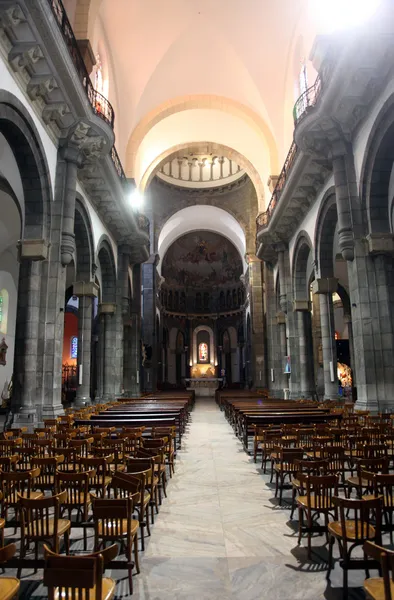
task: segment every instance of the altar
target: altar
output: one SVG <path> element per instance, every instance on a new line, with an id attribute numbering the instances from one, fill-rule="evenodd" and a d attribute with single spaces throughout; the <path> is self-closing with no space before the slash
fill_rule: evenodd
<path id="1" fill-rule="evenodd" d="M 188 390 L 195 390 L 196 395 L 210 397 L 214 397 L 216 391 L 223 379 L 216 377 L 216 367 L 210 364 L 199 363 L 194 365 L 191 369 L 191 377 L 185 379 Z"/>
<path id="2" fill-rule="evenodd" d="M 185 380 L 187 384 L 187 390 L 194 390 L 197 396 L 213 397 L 215 396 L 215 392 L 218 388 L 220 383 L 222 382 L 222 378 L 206 377 L 200 378 L 186 378 Z"/>

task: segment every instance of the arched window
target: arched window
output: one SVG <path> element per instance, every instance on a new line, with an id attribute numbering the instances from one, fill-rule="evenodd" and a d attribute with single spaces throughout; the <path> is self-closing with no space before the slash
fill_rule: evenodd
<path id="1" fill-rule="evenodd" d="M 199 344 L 198 351 L 198 357 L 199 363 L 209 362 L 208 361 L 208 344 L 204 342 L 203 342 Z"/>
<path id="2" fill-rule="evenodd" d="M 94 88 L 101 94 L 108 99 L 108 91 L 109 85 L 108 78 L 105 77 L 102 60 L 99 53 L 96 56 L 96 64 L 94 68 Z"/>
<path id="3" fill-rule="evenodd" d="M 0 292 L 0 334 L 7 335 L 8 314 L 9 300 L 9 295 L 7 289 L 2 289 Z"/>

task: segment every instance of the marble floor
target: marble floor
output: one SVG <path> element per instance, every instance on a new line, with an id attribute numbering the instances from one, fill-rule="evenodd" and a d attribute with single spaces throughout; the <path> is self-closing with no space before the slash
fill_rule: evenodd
<path id="1" fill-rule="evenodd" d="M 296 522 L 289 523 L 290 506 L 279 507 L 268 479 L 246 454 L 231 427 L 212 399 L 198 398 L 176 462 L 176 473 L 168 487 L 168 498 L 164 500 L 141 561 L 141 574 L 134 578 L 134 600 L 338 600 L 342 598 L 342 571 L 337 564 L 329 583 L 326 579 L 326 564 L 327 550 L 323 536 L 313 539 L 314 551 L 313 560 L 308 562 L 305 548 L 297 545 Z M 349 574 L 349 599 L 358 600 L 364 598 L 362 587 L 365 572 L 355 571 Z M 43 598 L 43 588 L 34 584 L 26 573 L 22 597 Z M 129 597 L 126 574 L 118 573 L 117 599 Z"/>

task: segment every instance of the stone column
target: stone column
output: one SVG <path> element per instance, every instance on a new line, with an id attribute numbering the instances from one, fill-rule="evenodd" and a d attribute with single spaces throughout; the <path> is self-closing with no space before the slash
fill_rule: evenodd
<path id="1" fill-rule="evenodd" d="M 117 308 L 115 318 L 116 323 L 115 340 L 115 396 L 118 397 L 123 394 L 125 389 L 124 382 L 125 377 L 124 372 L 125 361 L 124 356 L 126 342 L 125 338 L 130 333 L 125 331 L 130 328 L 130 311 L 129 288 L 129 268 L 131 252 L 131 247 L 127 245 L 121 245 L 118 250 L 118 270 L 117 279 L 116 300 Z"/>
<path id="2" fill-rule="evenodd" d="M 157 275 L 156 268 L 158 256 L 152 254 L 148 261 L 142 265 L 143 306 L 143 325 L 142 329 L 143 335 L 143 341 L 146 353 L 150 354 L 146 360 L 143 369 L 143 374 L 144 378 L 143 385 L 143 390 L 150 392 L 156 391 L 157 361 L 156 326 L 156 279 Z"/>
<path id="3" fill-rule="evenodd" d="M 37 365 L 39 330 L 41 281 L 41 261 L 46 258 L 48 249 L 47 244 L 44 240 L 25 240 L 20 243 L 19 250 L 19 257 L 20 263 L 17 312 L 15 339 L 14 380 L 14 388 L 12 402 L 15 424 L 33 426 L 37 424 L 37 406 L 38 402 L 37 385 Z"/>
<path id="4" fill-rule="evenodd" d="M 278 312 L 276 318 L 279 341 L 279 355 L 277 361 L 277 367 L 279 384 L 278 389 L 278 397 L 283 398 L 284 396 L 284 389 L 287 389 L 289 386 L 288 375 L 284 371 L 285 366 L 284 361 L 286 356 L 288 356 L 287 338 L 286 331 L 286 315 L 282 312 Z"/>
<path id="5" fill-rule="evenodd" d="M 141 264 L 137 264 L 133 266 L 132 289 L 132 301 L 130 323 L 130 327 L 127 336 L 127 351 L 124 362 L 125 366 L 124 391 L 125 397 L 140 397 L 140 357 L 141 335 Z"/>
<path id="6" fill-rule="evenodd" d="M 76 282 L 73 287 L 73 292 L 79 299 L 78 332 L 78 355 L 77 359 L 78 367 L 78 383 L 75 406 L 83 406 L 91 402 L 90 394 L 91 372 L 92 334 L 93 302 L 93 298 L 98 296 L 98 286 L 92 282 Z"/>
<path id="7" fill-rule="evenodd" d="M 255 255 L 249 254 L 247 256 L 249 268 L 250 304 L 251 310 L 251 364 L 247 366 L 250 370 L 249 376 L 252 381 L 254 386 L 259 388 L 267 386 L 266 370 L 265 351 L 264 311 L 264 306 L 263 293 L 264 295 L 263 284 L 262 263 Z"/>
<path id="8" fill-rule="evenodd" d="M 116 383 L 115 362 L 115 346 L 114 333 L 115 329 L 113 325 L 116 312 L 116 305 L 113 303 L 102 303 L 99 307 L 99 311 L 102 316 L 103 330 L 101 334 L 103 338 L 103 392 L 102 401 L 107 402 L 113 400 L 115 396 Z"/>
<path id="9" fill-rule="evenodd" d="M 311 318 L 310 305 L 309 301 L 303 301 L 299 300 L 293 302 L 293 308 L 296 314 L 297 319 L 299 343 L 300 386 L 301 397 L 306 398 L 313 398 L 315 395 L 315 386 L 313 366 L 313 354 L 311 334 Z"/>
<path id="10" fill-rule="evenodd" d="M 76 190 L 78 169 L 82 164 L 82 159 L 79 148 L 70 143 L 59 150 L 58 155 L 50 237 L 49 260 L 43 264 L 46 305 L 41 315 L 42 336 L 44 341 L 39 354 L 43 356 L 42 402 L 42 419 L 55 417 L 63 412 L 62 399 L 62 356 L 64 329 L 64 309 L 67 267 L 75 257 L 75 237 L 74 233 Z"/>
<path id="11" fill-rule="evenodd" d="M 336 399 L 338 395 L 337 360 L 335 336 L 335 327 L 332 294 L 337 291 L 338 281 L 336 278 L 325 278 L 323 279 L 316 279 L 313 283 L 313 289 L 314 293 L 319 294 L 320 307 L 321 327 L 323 358 L 324 380 L 324 399 Z"/>

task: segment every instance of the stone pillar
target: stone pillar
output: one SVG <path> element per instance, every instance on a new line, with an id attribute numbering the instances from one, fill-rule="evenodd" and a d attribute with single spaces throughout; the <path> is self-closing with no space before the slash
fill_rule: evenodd
<path id="1" fill-rule="evenodd" d="M 349 286 L 352 316 L 352 326 L 354 349 L 354 365 L 357 387 L 357 408 L 378 411 L 393 410 L 394 386 L 393 366 L 394 344 L 394 317 L 393 313 L 394 297 L 394 274 L 393 267 L 394 245 L 394 236 L 368 236 L 367 241 L 368 246 L 362 241 L 356 241 L 354 261 L 348 264 Z"/>
<path id="2" fill-rule="evenodd" d="M 78 367 L 78 383 L 75 406 L 83 406 L 91 402 L 90 394 L 91 372 L 92 336 L 93 298 L 98 296 L 98 286 L 92 282 L 76 282 L 73 287 L 73 292 L 79 299 L 78 332 L 78 355 L 77 359 Z"/>
<path id="3" fill-rule="evenodd" d="M 288 375 L 284 371 L 285 366 L 284 361 L 286 356 L 288 356 L 287 338 L 286 331 L 286 316 L 283 312 L 279 312 L 276 317 L 279 341 L 279 354 L 277 362 L 278 366 L 278 378 L 279 382 L 278 391 L 278 397 L 283 398 L 284 396 L 284 389 L 287 389 L 289 386 Z"/>
<path id="4" fill-rule="evenodd" d="M 312 331 L 310 305 L 309 301 L 298 300 L 293 302 L 293 308 L 296 313 L 299 342 L 299 354 L 300 376 L 300 392 L 302 398 L 313 398 L 315 395 L 315 386 L 313 364 L 312 342 L 311 335 Z"/>
<path id="5" fill-rule="evenodd" d="M 316 279 L 313 283 L 313 289 L 314 293 L 319 294 L 320 307 L 321 327 L 323 358 L 324 380 L 324 399 L 336 399 L 338 395 L 337 360 L 335 334 L 335 327 L 332 294 L 337 291 L 338 281 L 336 278 L 325 278 L 323 279 Z"/>
<path id="6" fill-rule="evenodd" d="M 67 267 L 75 257 L 75 237 L 74 233 L 76 190 L 78 169 L 82 164 L 82 159 L 79 148 L 70 144 L 61 148 L 58 153 L 55 187 L 50 237 L 49 260 L 43 264 L 46 305 L 41 315 L 41 323 L 43 343 L 39 353 L 43 356 L 42 401 L 42 419 L 55 417 L 63 412 L 62 399 L 62 359 L 64 328 L 64 308 L 66 285 L 66 275 Z"/>
<path id="7" fill-rule="evenodd" d="M 143 390 L 149 392 L 156 392 L 157 364 L 156 322 L 156 280 L 157 276 L 156 267 L 158 260 L 158 255 L 151 255 L 148 261 L 142 264 L 143 308 L 143 325 L 142 329 L 145 352 L 148 356 L 145 358 L 143 368 Z"/>
<path id="8" fill-rule="evenodd" d="M 103 340 L 103 390 L 102 401 L 107 402 L 113 400 L 115 396 L 116 383 L 115 362 L 115 346 L 114 333 L 115 329 L 113 325 L 116 311 L 116 305 L 113 303 L 102 303 L 99 307 L 99 312 L 102 317 L 103 329 L 101 333 Z"/>
<path id="9" fill-rule="evenodd" d="M 250 370 L 249 377 L 252 381 L 254 387 L 261 388 L 267 386 L 265 351 L 264 310 L 264 298 L 262 264 L 260 260 L 254 255 L 248 253 L 247 257 L 249 268 L 250 305 L 251 311 L 251 364 L 247 366 Z"/>
<path id="10" fill-rule="evenodd" d="M 127 336 L 127 354 L 125 350 L 124 362 L 125 366 L 124 391 L 125 397 L 140 397 L 140 358 L 141 336 L 141 265 L 137 264 L 133 266 L 132 289 L 132 302 L 130 322 L 130 327 Z"/>
<path id="11" fill-rule="evenodd" d="M 338 233 L 339 245 L 343 258 L 348 261 L 352 261 L 354 257 L 354 247 L 353 228 L 351 210 L 351 200 L 349 195 L 351 187 L 349 184 L 349 175 L 354 169 L 354 163 L 352 153 L 346 154 L 346 149 L 341 142 L 338 149 L 334 147 L 333 152 L 334 156 L 333 161 L 333 170 L 335 186 L 336 200 L 338 219 Z M 339 151 L 339 155 L 335 155 L 335 151 Z M 353 184 L 356 180 L 354 172 L 354 179 Z"/>
<path id="12" fill-rule="evenodd" d="M 41 280 L 41 262 L 47 252 L 47 246 L 43 240 L 26 240 L 20 243 L 19 252 L 20 263 L 17 314 L 15 337 L 14 380 L 12 404 L 15 424 L 33 426 L 37 424 L 37 364 L 39 329 Z M 37 256 L 36 251 L 38 244 L 43 249 L 39 252 L 44 256 Z"/>
<path id="13" fill-rule="evenodd" d="M 125 345 L 126 329 L 129 329 L 131 324 L 130 319 L 129 282 L 129 270 L 130 258 L 132 250 L 130 246 L 126 245 L 121 245 L 118 250 L 118 267 L 116 293 L 116 300 L 117 308 L 115 318 L 115 327 L 116 325 L 115 338 L 115 397 L 118 397 L 124 393 L 124 367 L 125 363 L 124 359 Z"/>

